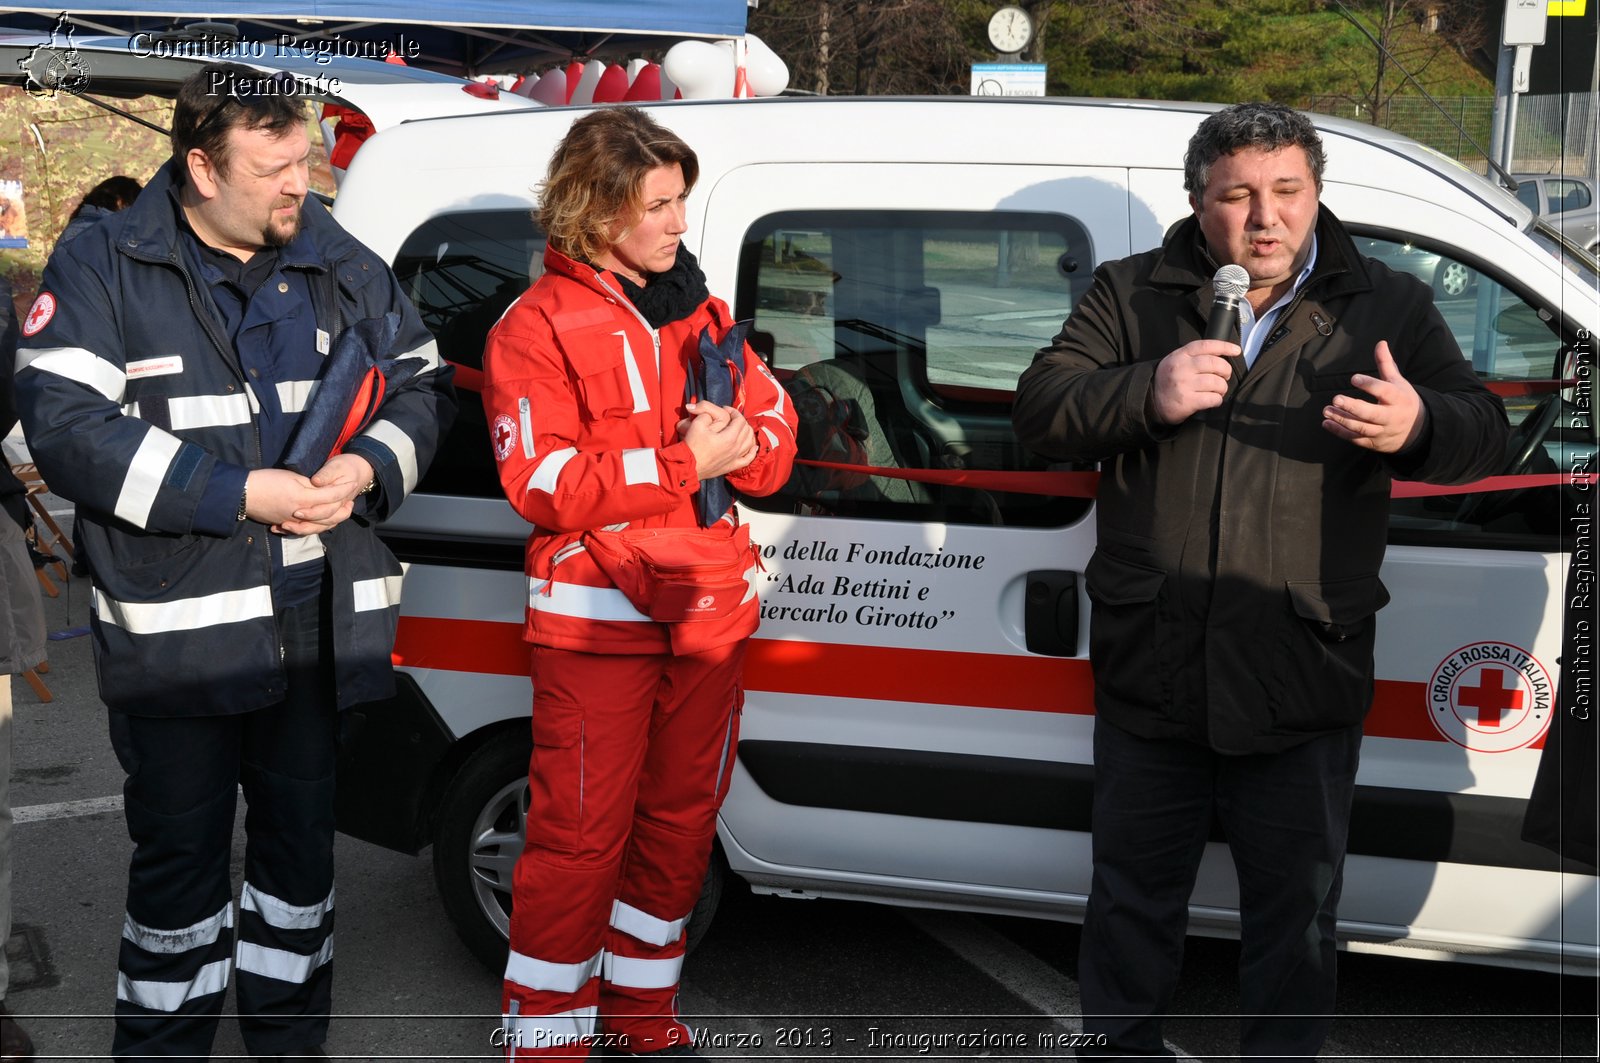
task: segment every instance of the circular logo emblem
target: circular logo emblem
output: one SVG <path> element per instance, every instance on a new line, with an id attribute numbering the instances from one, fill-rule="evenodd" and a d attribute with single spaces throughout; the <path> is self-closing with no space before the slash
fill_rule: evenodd
<path id="1" fill-rule="evenodd" d="M 44 328 L 54 316 L 57 304 L 54 296 L 46 290 L 39 293 L 23 322 L 21 330 L 24 336 L 32 337 Z"/>
<path id="2" fill-rule="evenodd" d="M 698 609 L 705 610 L 711 608 L 715 602 L 715 597 L 712 595 L 704 595 L 696 602 Z"/>
<path id="3" fill-rule="evenodd" d="M 510 416 L 504 414 L 496 415 L 491 432 L 494 450 L 497 460 L 504 461 L 510 454 L 515 444 L 518 433 L 516 425 Z"/>
<path id="4" fill-rule="evenodd" d="M 1502 642 L 1479 642 L 1454 650 L 1433 672 L 1427 692 L 1429 718 L 1446 739 L 1472 751 L 1498 753 L 1525 748 L 1543 736 L 1551 721 L 1554 689 L 1549 673 L 1541 663 L 1525 650 Z"/>

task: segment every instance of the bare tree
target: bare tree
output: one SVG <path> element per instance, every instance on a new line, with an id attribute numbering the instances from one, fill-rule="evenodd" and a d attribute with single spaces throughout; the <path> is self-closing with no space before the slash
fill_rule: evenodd
<path id="1" fill-rule="evenodd" d="M 966 90 L 973 41 L 959 10 L 969 5 L 941 0 L 768 0 L 750 14 L 749 27 L 790 64 L 792 86 L 822 94 L 893 94 L 946 93 Z"/>
<path id="2" fill-rule="evenodd" d="M 1359 68 L 1344 64 L 1355 88 L 1345 96 L 1357 103 L 1372 125 L 1389 125 L 1389 108 L 1395 96 L 1413 79 L 1425 87 L 1430 66 L 1448 51 L 1461 50 L 1457 42 L 1476 41 L 1482 34 L 1481 9 L 1471 4 L 1447 4 L 1437 0 L 1382 0 L 1375 8 L 1375 21 L 1363 17 L 1338 0 L 1330 0 L 1330 5 L 1363 30 L 1374 41 L 1370 65 Z"/>

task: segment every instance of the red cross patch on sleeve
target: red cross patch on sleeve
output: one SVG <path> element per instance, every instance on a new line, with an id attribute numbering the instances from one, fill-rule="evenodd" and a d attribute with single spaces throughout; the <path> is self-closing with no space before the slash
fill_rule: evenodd
<path id="1" fill-rule="evenodd" d="M 49 291 L 41 291 L 35 300 L 23 321 L 21 331 L 24 336 L 32 337 L 44 328 L 53 317 L 57 306 L 55 297 Z"/>

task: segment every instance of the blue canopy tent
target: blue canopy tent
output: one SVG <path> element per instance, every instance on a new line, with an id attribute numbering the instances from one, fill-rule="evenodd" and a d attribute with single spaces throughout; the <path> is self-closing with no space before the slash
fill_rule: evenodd
<path id="1" fill-rule="evenodd" d="M 465 76 L 522 71 L 554 62 L 666 49 L 674 38 L 727 38 L 745 34 L 749 0 L 451 0 L 449 4 L 411 0 L 255 0 L 224 4 L 178 0 L 102 0 L 66 10 L 68 21 L 80 32 L 120 35 L 161 32 L 198 23 L 225 24 L 236 29 L 240 40 L 273 44 L 287 37 L 300 46 L 352 48 L 357 41 L 373 48 L 387 44 L 414 65 Z M 54 28 L 64 9 L 60 4 L 0 8 L 0 26 L 43 33 Z"/>

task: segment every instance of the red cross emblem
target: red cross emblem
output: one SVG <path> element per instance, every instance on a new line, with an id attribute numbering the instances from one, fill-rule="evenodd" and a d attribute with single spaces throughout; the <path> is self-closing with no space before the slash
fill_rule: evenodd
<path id="1" fill-rule="evenodd" d="M 44 328 L 53 317 L 56 309 L 56 300 L 50 292 L 40 292 L 25 318 L 22 327 L 23 336 L 31 337 Z"/>
<path id="2" fill-rule="evenodd" d="M 1444 739 L 1478 753 L 1507 753 L 1533 746 L 1543 737 L 1553 715 L 1554 683 L 1549 671 L 1531 652 L 1512 644 L 1493 640 L 1468 644 L 1451 652 L 1438 664 L 1427 684 L 1425 698 L 1429 718 Z"/>
<path id="3" fill-rule="evenodd" d="M 518 437 L 518 431 L 515 424 L 509 416 L 502 414 L 497 416 L 491 429 L 494 452 L 498 460 L 503 461 L 510 455 Z"/>
<path id="4" fill-rule="evenodd" d="M 1507 689 L 1504 685 L 1506 671 L 1497 667 L 1485 667 L 1481 670 L 1479 685 L 1471 687 L 1463 686 L 1458 689 L 1457 700 L 1460 705 L 1478 710 L 1477 726 L 1482 727 L 1501 727 L 1506 711 L 1522 709 L 1526 692 L 1518 687 Z"/>

